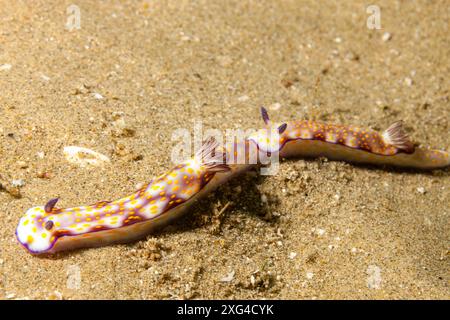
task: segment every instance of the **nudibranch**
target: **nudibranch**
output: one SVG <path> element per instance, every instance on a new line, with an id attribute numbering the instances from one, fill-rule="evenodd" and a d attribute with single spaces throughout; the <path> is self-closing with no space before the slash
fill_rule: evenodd
<path id="1" fill-rule="evenodd" d="M 165 174 L 160 176 L 127 197 L 114 201 L 102 201 L 92 205 L 62 209 L 56 207 L 58 199 L 52 199 L 44 206 L 34 207 L 28 210 L 18 223 L 16 234 L 18 241 L 30 252 L 34 254 L 50 253 L 84 247 L 94 247 L 127 242 L 143 238 L 155 228 L 177 217 L 200 198 L 235 176 L 253 167 L 261 164 L 263 155 L 274 154 L 282 158 L 295 157 L 313 157 L 322 156 L 332 159 L 352 162 L 429 169 L 443 168 L 450 165 L 449 153 L 443 151 L 418 148 L 409 140 L 401 121 L 393 124 L 381 134 L 371 130 L 366 130 L 353 126 L 336 125 L 310 121 L 295 121 L 283 123 L 272 123 L 266 110 L 262 107 L 261 111 L 266 127 L 235 143 L 234 151 L 217 143 L 213 138 L 209 138 L 194 157 L 176 166 Z M 238 149 L 244 150 L 244 163 L 236 161 Z M 247 161 L 253 155 L 251 150 L 256 150 L 256 162 Z"/>
<path id="2" fill-rule="evenodd" d="M 91 205 L 64 209 L 56 208 L 58 199 L 52 199 L 44 206 L 30 208 L 20 220 L 16 232 L 17 239 L 29 252 L 35 254 L 48 253 L 83 247 L 92 247 L 138 239 L 146 235 L 155 227 L 168 220 L 177 216 L 200 196 L 205 188 L 214 178 L 216 174 L 230 171 L 230 167 L 224 164 L 224 152 L 219 149 L 216 141 L 212 137 L 203 144 L 201 149 L 194 158 L 178 165 L 171 170 L 152 181 L 127 197 L 114 201 L 104 201 Z"/>
<path id="3" fill-rule="evenodd" d="M 273 152 L 279 152 L 280 157 L 284 158 L 297 157 L 318 157 L 322 156 L 332 160 L 341 160 L 356 163 L 362 163 L 380 165 L 385 165 L 423 169 L 436 169 L 446 167 L 450 165 L 449 153 L 444 151 L 418 148 L 411 142 L 403 127 L 403 121 L 396 121 L 382 133 L 353 126 L 330 124 L 312 121 L 295 121 L 284 123 L 271 123 L 266 110 L 262 107 L 261 111 L 266 127 L 249 136 L 249 140 L 254 142 L 262 151 Z M 280 125 L 286 125 L 285 130 L 281 132 L 278 141 L 268 138 L 269 128 L 279 128 Z"/>

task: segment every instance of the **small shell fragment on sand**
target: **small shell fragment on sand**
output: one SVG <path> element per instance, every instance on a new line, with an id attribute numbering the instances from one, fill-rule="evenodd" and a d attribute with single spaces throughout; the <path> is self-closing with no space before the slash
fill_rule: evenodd
<path id="1" fill-rule="evenodd" d="M 25 185 L 25 181 L 22 179 L 14 179 L 16 180 L 12 180 L 11 185 L 16 188 L 19 188 L 24 186 Z"/>
<path id="2" fill-rule="evenodd" d="M 289 255 L 289 259 L 291 259 L 291 260 L 296 258 L 297 254 L 296 252 L 290 252 Z"/>
<path id="3" fill-rule="evenodd" d="M 102 95 L 98 93 L 94 93 L 93 96 L 95 99 L 99 100 L 103 99 L 103 96 Z"/>
<path id="4" fill-rule="evenodd" d="M 267 203 L 268 201 L 268 199 L 266 195 L 265 194 L 261 194 L 261 202 L 263 203 Z"/>
<path id="5" fill-rule="evenodd" d="M 417 192 L 421 194 L 425 194 L 426 192 L 425 188 L 423 187 L 418 187 L 417 190 Z"/>
<path id="6" fill-rule="evenodd" d="M 58 291 L 54 291 L 54 292 L 50 294 L 47 298 L 47 300 L 63 300 L 63 298 L 62 294 Z"/>
<path id="7" fill-rule="evenodd" d="M 325 230 L 320 228 L 312 228 L 311 230 L 312 234 L 319 236 L 319 237 L 324 235 L 325 234 Z"/>
<path id="8" fill-rule="evenodd" d="M 21 191 L 20 193 L 20 188 L 16 187 L 9 187 L 1 185 L 0 186 L 0 190 L 4 190 L 8 193 L 15 198 L 19 199 L 22 198 Z"/>
<path id="9" fill-rule="evenodd" d="M 10 294 L 6 294 L 5 297 L 7 299 L 13 299 L 17 296 L 13 293 L 8 293 Z"/>
<path id="10" fill-rule="evenodd" d="M 368 276 L 367 279 L 367 287 L 370 289 L 380 289 L 382 280 L 381 275 L 381 268 L 375 265 L 369 265 L 366 272 Z"/>
<path id="11" fill-rule="evenodd" d="M 389 32 L 385 32 L 382 37 L 382 41 L 386 42 L 390 40 L 392 37 L 392 36 Z"/>
<path id="12" fill-rule="evenodd" d="M 408 86 L 412 86 L 413 82 L 413 80 L 411 78 L 407 77 L 404 79 L 405 84 Z"/>
<path id="13" fill-rule="evenodd" d="M 244 96 L 240 96 L 238 99 L 239 102 L 244 102 L 249 100 L 250 98 L 246 95 L 242 95 Z"/>
<path id="14" fill-rule="evenodd" d="M 66 160 L 81 167 L 90 166 L 100 166 L 111 161 L 107 156 L 87 148 L 75 146 L 66 146 L 63 151 L 65 156 Z"/>
<path id="15" fill-rule="evenodd" d="M 234 269 L 233 271 L 232 271 L 224 277 L 219 280 L 222 282 L 230 282 L 234 279 L 235 273 Z"/>
<path id="16" fill-rule="evenodd" d="M 9 70 L 13 67 L 12 66 L 11 64 L 1 64 L 0 67 L 0 71 Z"/>
<path id="17" fill-rule="evenodd" d="M 269 108 L 270 110 L 275 111 L 279 110 L 281 108 L 281 104 L 279 103 L 275 103 L 269 106 Z"/>

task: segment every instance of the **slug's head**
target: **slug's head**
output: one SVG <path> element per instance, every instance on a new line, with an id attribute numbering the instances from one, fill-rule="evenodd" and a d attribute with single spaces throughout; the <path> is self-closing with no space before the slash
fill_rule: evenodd
<path id="1" fill-rule="evenodd" d="M 29 251 L 36 254 L 47 252 L 52 248 L 56 240 L 55 233 L 55 224 L 50 213 L 53 209 L 53 207 L 56 203 L 57 199 L 53 199 L 48 202 L 46 206 L 39 206 L 28 209 L 24 216 L 19 221 L 16 231 L 16 236 L 19 242 Z"/>
<path id="2" fill-rule="evenodd" d="M 254 142 L 258 147 L 258 149 L 269 153 L 278 152 L 286 141 L 286 137 L 285 132 L 287 128 L 287 123 L 272 123 L 269 118 L 267 111 L 264 107 L 261 107 L 261 111 L 262 117 L 266 125 L 266 128 L 257 131 L 250 135 L 248 139 Z"/>

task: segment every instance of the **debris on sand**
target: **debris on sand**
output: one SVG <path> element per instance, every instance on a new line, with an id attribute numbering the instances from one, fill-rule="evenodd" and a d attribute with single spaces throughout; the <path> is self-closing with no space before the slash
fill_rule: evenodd
<path id="1" fill-rule="evenodd" d="M 421 194 L 425 194 L 426 192 L 425 188 L 423 187 L 419 187 L 417 188 L 417 192 L 419 192 Z"/>
<path id="2" fill-rule="evenodd" d="M 312 228 L 311 232 L 313 232 L 311 233 L 317 236 L 320 237 L 324 235 L 326 231 L 324 229 L 318 228 Z"/>
<path id="3" fill-rule="evenodd" d="M 0 71 L 6 71 L 11 69 L 12 67 L 12 65 L 10 64 L 1 64 L 0 67 Z"/>
<path id="4" fill-rule="evenodd" d="M 269 109 L 272 111 L 276 111 L 280 109 L 281 108 L 281 104 L 279 103 L 275 103 L 271 105 L 270 104 Z"/>
<path id="5" fill-rule="evenodd" d="M 7 299 L 13 299 L 17 296 L 16 295 L 15 293 L 8 293 L 10 294 L 6 294 L 5 297 Z"/>
<path id="6" fill-rule="evenodd" d="M 261 202 L 264 204 L 268 202 L 268 199 L 266 195 L 265 194 L 261 194 Z"/>
<path id="7" fill-rule="evenodd" d="M 48 295 L 47 300 L 63 300 L 63 296 L 59 291 L 55 291 L 52 293 L 49 294 L 51 295 Z"/>
<path id="8" fill-rule="evenodd" d="M 413 80 L 411 78 L 407 77 L 404 79 L 405 84 L 408 86 L 412 86 L 413 82 Z"/>
<path id="9" fill-rule="evenodd" d="M 28 168 L 28 164 L 24 161 L 17 161 L 17 165 L 20 169 L 24 169 Z"/>
<path id="10" fill-rule="evenodd" d="M 297 254 L 296 252 L 290 252 L 289 255 L 289 259 L 291 259 L 292 260 L 296 258 Z"/>
<path id="11" fill-rule="evenodd" d="M 375 265 L 369 265 L 366 272 L 368 276 L 367 279 L 367 287 L 370 289 L 380 289 L 381 287 L 381 268 Z"/>
<path id="12" fill-rule="evenodd" d="M 37 177 L 41 179 L 50 179 L 51 177 L 51 173 L 47 171 L 39 170 L 36 174 Z"/>
<path id="13" fill-rule="evenodd" d="M 21 182 L 14 180 L 11 183 L 11 184 L 4 182 L 0 175 L 0 191 L 5 191 L 15 198 L 21 198 L 22 196 L 20 191 L 20 187 L 16 185 L 18 184 L 21 184 Z"/>
<path id="14" fill-rule="evenodd" d="M 389 32 L 385 32 L 382 37 L 382 41 L 386 42 L 390 40 L 392 37 L 392 36 Z"/>
<path id="15" fill-rule="evenodd" d="M 249 100 L 250 98 L 246 95 L 244 95 L 238 98 L 239 103 L 240 102 L 244 102 Z"/>
<path id="16" fill-rule="evenodd" d="M 103 96 L 101 94 L 97 93 L 93 93 L 93 97 L 98 100 L 102 100 L 103 98 Z"/>
<path id="17" fill-rule="evenodd" d="M 212 222 L 211 231 L 214 235 L 220 233 L 223 221 L 224 215 L 224 213 L 228 207 L 233 203 L 229 201 L 219 210 L 217 206 L 214 209 L 214 213 L 211 222 Z"/>
<path id="18" fill-rule="evenodd" d="M 13 181 L 12 179 L 11 185 L 15 188 L 19 188 L 24 186 L 25 185 L 25 181 L 22 179 L 14 179 Z"/>
<path id="19" fill-rule="evenodd" d="M 63 151 L 65 156 L 66 160 L 81 167 L 90 166 L 100 166 L 111 161 L 107 156 L 87 148 L 75 146 L 66 146 Z"/>
<path id="20" fill-rule="evenodd" d="M 230 282 L 234 279 L 235 273 L 235 271 L 233 270 L 224 277 L 219 280 L 222 282 Z"/>
<path id="21" fill-rule="evenodd" d="M 117 137 L 131 137 L 135 135 L 136 131 L 132 128 L 128 126 L 125 120 L 125 113 L 123 112 L 114 112 L 112 113 L 112 117 L 111 126 L 112 124 L 111 132 L 112 136 Z"/>

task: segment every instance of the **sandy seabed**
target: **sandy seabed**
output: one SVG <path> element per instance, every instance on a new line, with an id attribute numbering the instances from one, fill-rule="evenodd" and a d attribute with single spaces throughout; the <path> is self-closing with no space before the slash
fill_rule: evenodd
<path id="1" fill-rule="evenodd" d="M 449 10 L 447 1 L 377 1 L 381 11 L 381 30 L 367 28 L 367 1 L 63 1 L 0 1 L 0 218 L 0 297 L 6 299 L 166 299 L 170 298 L 381 299 L 449 299 L 450 188 L 449 169 L 426 172 L 359 166 L 324 159 L 283 161 L 276 176 L 262 177 L 253 171 L 229 183 L 193 207 L 184 218 L 143 240 L 130 244 L 74 251 L 41 258 L 28 254 L 15 240 L 14 229 L 25 210 L 59 195 L 61 206 L 66 207 L 119 198 L 171 167 L 172 133 L 177 128 L 192 129 L 195 121 L 201 121 L 206 128 L 260 128 L 259 106 L 266 105 L 275 120 L 314 119 L 382 130 L 401 118 L 413 140 L 422 145 L 449 150 L 450 76 Z M 61 149 L 67 145 L 85 146 L 108 156 L 112 162 L 100 167 L 80 167 L 67 162 Z M 80 9 L 80 28 L 70 31 L 65 27 L 70 14 L 66 10 L 73 3 Z"/>

